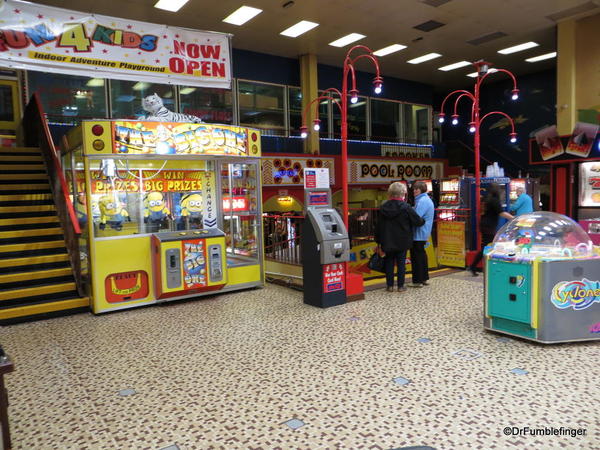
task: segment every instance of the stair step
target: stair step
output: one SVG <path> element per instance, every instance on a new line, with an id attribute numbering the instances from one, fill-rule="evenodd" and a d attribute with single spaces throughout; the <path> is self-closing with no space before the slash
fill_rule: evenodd
<path id="1" fill-rule="evenodd" d="M 0 301 L 12 300 L 30 297 L 36 297 L 44 295 L 55 294 L 63 292 L 69 292 L 77 290 L 75 284 L 72 280 L 71 282 L 43 285 L 21 288 L 5 290 L 0 290 Z"/>
<path id="2" fill-rule="evenodd" d="M 78 292 L 74 289 L 60 290 L 56 292 L 50 292 L 49 288 L 44 291 L 40 290 L 34 291 L 35 295 L 23 296 L 16 296 L 8 297 L 0 301 L 0 308 L 19 306 L 26 304 L 41 302 L 58 301 L 79 296 Z M 0 296 L 4 293 L 10 291 L 0 291 Z M 74 286 L 76 284 L 70 283 Z M 54 285 L 48 285 L 51 287 Z"/>
<path id="3" fill-rule="evenodd" d="M 30 153 L 41 154 L 41 150 L 39 148 L 35 147 L 0 147 L 0 153 Z"/>
<path id="4" fill-rule="evenodd" d="M 11 283 L 21 282 L 25 281 L 42 279 L 59 277 L 72 275 L 72 271 L 70 267 L 66 267 L 62 268 L 57 268 L 51 269 L 17 273 L 0 274 L 0 285 Z"/>
<path id="5" fill-rule="evenodd" d="M 0 214 L 1 219 L 12 219 L 10 218 L 19 219 L 39 217 L 54 217 L 57 213 L 53 209 L 48 211 L 38 211 L 24 212 L 4 213 Z"/>
<path id="6" fill-rule="evenodd" d="M 9 172 L 24 171 L 38 171 L 45 172 L 46 170 L 44 165 L 39 163 L 21 164 L 22 163 L 14 164 L 8 164 L 0 160 L 0 170 Z"/>
<path id="7" fill-rule="evenodd" d="M 29 279 L 26 281 L 21 281 L 4 283 L 0 282 L 0 293 L 5 290 L 9 290 L 22 289 L 26 287 L 42 286 L 46 285 L 56 285 L 54 284 L 73 282 L 74 278 L 71 272 L 64 275 L 52 277 L 45 277 L 34 279 Z"/>
<path id="8" fill-rule="evenodd" d="M 85 310 L 89 308 L 90 302 L 88 297 L 74 297 L 59 301 L 43 302 L 38 302 L 26 305 L 0 309 L 0 324 L 5 325 L 13 323 L 21 322 L 25 320 L 48 317 L 59 315 L 62 310 L 65 314 Z"/>
<path id="9" fill-rule="evenodd" d="M 0 227 L 7 226 L 11 226 L 15 225 L 20 226 L 27 224 L 35 224 L 56 223 L 60 222 L 57 216 L 50 216 L 48 217 L 28 217 L 6 218 L 0 219 Z"/>
<path id="10" fill-rule="evenodd" d="M 5 253 L 14 252 L 39 250 L 59 248 L 65 248 L 65 244 L 64 240 L 52 240 L 54 241 L 49 241 L 30 243 L 9 244 L 0 246 L 0 258 Z"/>
<path id="11" fill-rule="evenodd" d="M 25 190 L 40 189 L 44 188 L 49 190 L 50 188 L 47 175 L 44 179 L 0 179 L 0 191 L 11 190 Z"/>
<path id="12" fill-rule="evenodd" d="M 61 254 L 30 257 L 25 257 L 5 259 L 0 259 L 0 273 L 18 272 L 22 272 L 24 268 L 37 264 L 65 262 L 69 262 L 69 257 L 66 252 Z"/>
<path id="13" fill-rule="evenodd" d="M 0 239 L 0 246 L 7 245 L 17 244 L 34 243 L 42 242 L 59 240 L 64 239 L 60 229 L 57 229 L 56 233 L 47 235 L 38 235 L 36 234 L 28 236 L 13 237 Z M 37 231 L 35 230 L 26 230 L 29 231 Z"/>
<path id="14" fill-rule="evenodd" d="M 53 199 L 43 199 L 39 200 L 18 200 L 0 201 L 0 208 L 5 207 L 16 206 L 14 207 L 21 206 L 28 206 L 45 205 L 54 204 Z"/>
<path id="15" fill-rule="evenodd" d="M 0 214 L 7 213 L 23 213 L 34 212 L 51 211 L 55 211 L 55 204 L 49 205 L 42 205 L 20 206 L 5 206 L 7 207 L 0 206 Z"/>
<path id="16" fill-rule="evenodd" d="M 6 195 L 29 194 L 38 194 L 51 193 L 49 184 L 38 184 L 27 186 L 20 185 L 16 184 L 17 185 L 1 184 L 0 182 L 0 195 Z"/>
<path id="17" fill-rule="evenodd" d="M 38 173 L 29 173 L 25 174 L 21 173 L 7 173 L 4 170 L 3 173 L 0 173 L 0 180 L 19 180 L 23 181 L 24 180 L 28 181 L 33 180 L 38 180 L 42 179 L 47 181 L 48 177 L 45 171 Z"/>
<path id="18" fill-rule="evenodd" d="M 52 193 L 35 193 L 33 194 L 0 194 L 0 202 L 26 201 L 35 201 L 48 200 L 53 201 Z"/>
<path id="19" fill-rule="evenodd" d="M 58 247 L 45 249 L 38 249 L 24 250 L 16 252 L 4 252 L 0 253 L 0 259 L 7 259 L 25 257 L 33 257 L 40 256 L 61 254 L 65 252 L 65 248 L 64 244 L 62 247 Z"/>
<path id="20" fill-rule="evenodd" d="M 34 155 L 11 155 L 0 153 L 0 164 L 5 163 L 9 163 L 16 162 L 21 163 L 30 162 L 36 164 L 38 164 L 43 161 L 42 154 Z"/>
<path id="21" fill-rule="evenodd" d="M 6 231 L 21 230 L 31 230 L 47 228 L 57 226 L 56 222 L 52 222 L 47 220 L 42 223 L 38 223 L 30 224 L 24 223 L 12 225 L 3 225 L 5 226 L 0 225 L 0 232 Z"/>

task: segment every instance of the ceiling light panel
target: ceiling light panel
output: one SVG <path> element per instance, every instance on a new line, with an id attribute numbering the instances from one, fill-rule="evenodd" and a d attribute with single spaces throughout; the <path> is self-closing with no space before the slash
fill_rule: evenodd
<path id="1" fill-rule="evenodd" d="M 242 6 L 227 17 L 222 21 L 227 23 L 239 26 L 247 22 L 263 11 L 263 10 L 247 6 Z"/>
<path id="2" fill-rule="evenodd" d="M 471 73 L 467 74 L 468 77 L 476 78 L 478 75 L 478 73 L 476 72 Z M 493 73 L 498 71 L 497 69 L 491 68 L 489 69 L 488 69 L 487 73 Z"/>
<path id="3" fill-rule="evenodd" d="M 503 49 L 498 51 L 498 53 L 503 54 L 510 54 L 536 47 L 540 45 L 535 42 L 529 41 L 531 42 L 528 42 L 511 47 Z"/>
<path id="4" fill-rule="evenodd" d="M 339 47 L 343 47 L 366 37 L 367 36 L 357 33 L 352 33 L 350 34 L 345 36 L 337 40 L 330 43 L 329 44 L 330 46 Z"/>
<path id="5" fill-rule="evenodd" d="M 405 45 L 397 44 L 392 44 L 394 45 L 387 46 L 372 53 L 376 56 L 377 56 L 381 57 L 404 49 L 407 48 Z"/>
<path id="6" fill-rule="evenodd" d="M 312 22 L 303 20 L 288 28 L 280 33 L 282 35 L 294 38 L 297 37 L 318 26 L 319 24 Z"/>
<path id="7" fill-rule="evenodd" d="M 557 54 L 556 52 L 553 52 L 549 53 L 530 58 L 529 58 L 524 61 L 529 62 L 535 62 L 544 60 L 554 58 L 558 55 Z"/>
<path id="8" fill-rule="evenodd" d="M 156 8 L 166 10 L 172 12 L 176 12 L 190 0 L 160 0 L 153 6 Z"/>
<path id="9" fill-rule="evenodd" d="M 425 22 L 413 27 L 414 28 L 421 31 L 428 32 L 432 31 L 445 25 L 445 24 L 434 20 L 430 20 L 426 22 Z"/>
<path id="10" fill-rule="evenodd" d="M 435 53 L 431 53 L 406 61 L 411 64 L 417 64 L 431 60 L 442 56 L 441 54 Z"/>
<path id="11" fill-rule="evenodd" d="M 468 61 L 461 61 L 456 63 L 455 63 L 438 68 L 438 70 L 443 71 L 448 71 L 456 69 L 463 67 L 472 65 L 472 63 Z"/>

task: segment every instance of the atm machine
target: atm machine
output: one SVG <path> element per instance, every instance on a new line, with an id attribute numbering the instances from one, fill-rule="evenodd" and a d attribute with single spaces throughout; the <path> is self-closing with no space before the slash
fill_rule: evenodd
<path id="1" fill-rule="evenodd" d="M 349 259 L 349 242 L 347 230 L 340 215 L 332 206 L 331 189 L 305 188 L 305 222 L 302 229 L 301 248 L 302 254 L 304 303 L 314 306 L 325 308 L 346 303 L 347 299 L 346 287 L 346 263 Z"/>

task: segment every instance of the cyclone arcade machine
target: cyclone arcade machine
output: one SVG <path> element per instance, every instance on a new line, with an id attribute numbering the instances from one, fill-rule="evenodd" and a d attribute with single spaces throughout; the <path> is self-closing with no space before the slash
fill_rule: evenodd
<path id="1" fill-rule="evenodd" d="M 69 133 L 63 143 L 63 166 L 82 228 L 80 243 L 82 267 L 94 313 L 100 313 L 178 299 L 260 286 L 264 284 L 261 214 L 260 141 L 260 132 L 248 128 L 225 125 L 136 121 L 132 120 L 85 121 Z"/>

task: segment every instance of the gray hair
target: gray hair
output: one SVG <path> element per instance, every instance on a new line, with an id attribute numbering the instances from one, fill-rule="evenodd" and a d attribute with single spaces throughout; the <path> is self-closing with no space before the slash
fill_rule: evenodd
<path id="1" fill-rule="evenodd" d="M 389 186 L 388 191 L 388 195 L 391 197 L 405 197 L 407 192 L 407 190 L 405 184 L 398 182 L 394 182 Z"/>

